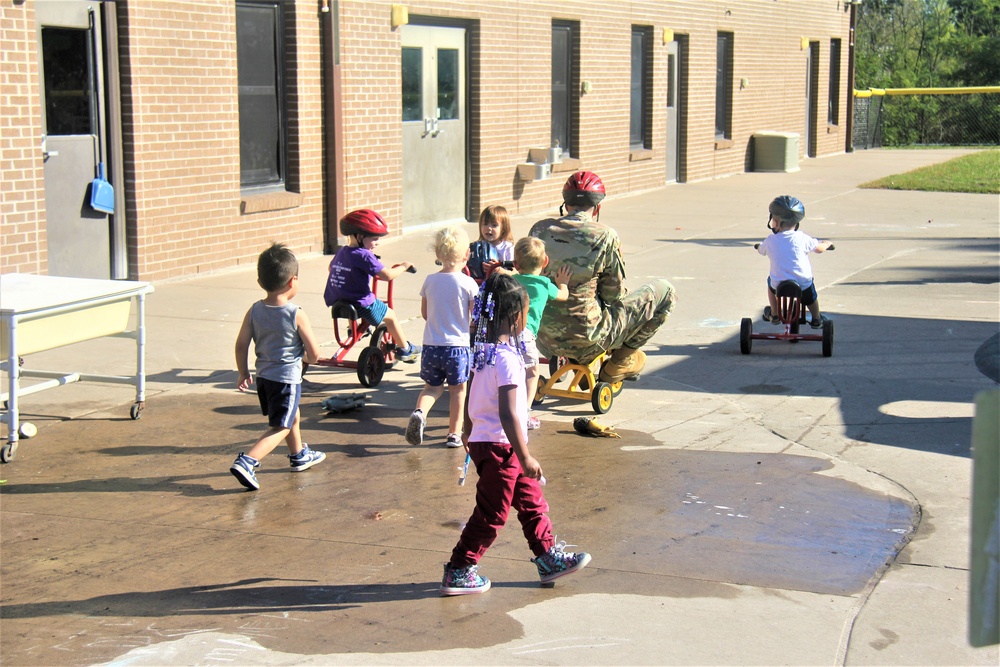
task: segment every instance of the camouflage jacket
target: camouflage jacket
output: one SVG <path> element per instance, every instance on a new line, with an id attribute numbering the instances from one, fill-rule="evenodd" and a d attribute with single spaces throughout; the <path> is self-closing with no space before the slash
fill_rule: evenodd
<path id="1" fill-rule="evenodd" d="M 614 229 L 594 221 L 588 212 L 579 212 L 557 219 L 548 219 L 536 222 L 528 233 L 544 242 L 550 261 L 545 274 L 553 277 L 561 265 L 568 264 L 574 269 L 569 282 L 569 298 L 562 302 L 549 300 L 543 313 L 537 341 L 542 352 L 570 357 L 587 362 L 604 351 L 602 344 L 610 333 L 611 321 L 604 309 L 604 305 L 620 301 L 627 294 L 624 286 L 625 268 L 620 246 L 620 240 Z"/>

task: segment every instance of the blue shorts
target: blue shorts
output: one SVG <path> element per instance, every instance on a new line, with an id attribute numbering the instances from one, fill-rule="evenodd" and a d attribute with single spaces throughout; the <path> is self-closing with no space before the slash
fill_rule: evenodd
<path id="1" fill-rule="evenodd" d="M 436 387 L 441 386 L 447 380 L 449 387 L 462 384 L 468 381 L 470 375 L 471 357 L 471 348 L 464 346 L 424 346 L 421 353 L 421 363 L 420 378 L 425 381 L 428 385 Z"/>
<path id="2" fill-rule="evenodd" d="M 262 413 L 268 417 L 269 427 L 290 429 L 294 423 L 298 411 L 301 395 L 301 384 L 289 384 L 275 381 L 260 377 L 256 377 L 257 391 Z"/>
<path id="3" fill-rule="evenodd" d="M 808 306 L 814 303 L 818 297 L 818 294 L 815 288 L 814 281 L 809 284 L 808 288 L 801 288 L 802 296 L 801 301 L 804 306 Z M 768 277 L 767 282 L 768 287 L 771 292 L 775 293 L 776 289 L 772 284 L 770 277 Z"/>
<path id="4" fill-rule="evenodd" d="M 380 300 L 376 299 L 370 306 L 366 307 L 356 306 L 356 309 L 361 319 L 376 327 L 381 324 L 388 310 L 387 304 Z"/>

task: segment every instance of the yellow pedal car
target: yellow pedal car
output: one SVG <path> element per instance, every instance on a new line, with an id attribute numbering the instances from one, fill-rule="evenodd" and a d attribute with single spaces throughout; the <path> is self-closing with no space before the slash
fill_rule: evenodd
<path id="1" fill-rule="evenodd" d="M 554 358 L 547 360 L 551 377 L 540 376 L 534 403 L 539 404 L 547 397 L 567 398 L 573 400 L 590 401 L 595 412 L 599 414 L 606 414 L 611 408 L 615 397 L 622 392 L 623 382 L 608 383 L 599 379 L 600 369 L 609 356 L 606 352 L 586 366 L 562 357 Z M 570 383 L 565 387 L 556 386 L 568 377 Z M 544 363 L 546 359 L 541 359 L 539 363 Z"/>

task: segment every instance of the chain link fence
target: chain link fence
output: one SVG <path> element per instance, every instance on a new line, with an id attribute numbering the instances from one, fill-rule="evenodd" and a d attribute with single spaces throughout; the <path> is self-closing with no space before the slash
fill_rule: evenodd
<path id="1" fill-rule="evenodd" d="M 925 93 L 919 89 L 888 89 L 884 91 L 856 91 L 854 101 L 853 147 L 860 149 L 922 145 L 979 146 L 1000 146 L 1000 89 L 995 92 L 957 92 L 937 93 L 942 89 L 925 89 Z"/>

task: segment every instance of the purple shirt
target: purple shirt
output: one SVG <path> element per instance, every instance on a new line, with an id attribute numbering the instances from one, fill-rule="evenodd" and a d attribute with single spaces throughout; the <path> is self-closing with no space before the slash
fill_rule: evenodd
<path id="1" fill-rule="evenodd" d="M 364 308 L 369 307 L 376 299 L 371 289 L 371 278 L 383 270 L 384 266 L 378 258 L 370 251 L 361 247 L 344 246 L 340 248 L 330 264 L 328 281 L 324 294 L 326 305 L 331 306 L 337 301 L 343 300 Z"/>

